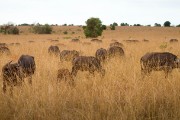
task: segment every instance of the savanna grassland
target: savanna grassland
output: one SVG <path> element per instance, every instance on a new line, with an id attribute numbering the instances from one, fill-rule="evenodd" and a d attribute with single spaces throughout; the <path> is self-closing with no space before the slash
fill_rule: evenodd
<path id="1" fill-rule="evenodd" d="M 4 42 L 8 44 L 13 43 L 20 43 L 20 45 L 12 45 L 8 46 L 11 51 L 12 55 L 8 56 L 1 56 L 0 61 L 0 68 L 12 59 L 15 63 L 22 54 L 34 55 L 37 69 L 33 77 L 33 83 L 31 87 L 27 82 L 21 87 L 15 87 L 13 97 L 9 96 L 9 94 L 3 94 L 2 89 L 0 89 L 0 119 L 3 120 L 54 120 L 60 119 L 61 120 L 176 120 L 180 119 L 180 73 L 177 69 L 173 70 L 172 75 L 165 80 L 163 72 L 154 72 L 148 77 L 142 78 L 140 68 L 140 59 L 146 52 L 163 51 L 167 51 L 177 55 L 180 57 L 180 42 L 170 44 L 169 40 L 173 38 L 180 40 L 180 29 L 172 27 L 167 28 L 149 27 L 118 27 L 115 31 L 109 30 L 104 31 L 102 36 L 98 38 L 104 42 L 100 43 L 93 43 L 89 41 L 92 39 L 85 39 L 82 28 L 78 27 L 54 27 L 54 33 L 50 35 L 37 35 L 28 32 L 29 27 L 20 27 L 21 33 L 20 35 L 0 35 L 0 42 Z M 106 75 L 103 79 L 97 73 L 94 78 L 87 72 L 79 72 L 75 79 L 76 87 L 71 87 L 64 83 L 57 84 L 56 79 L 58 69 L 63 68 L 68 68 L 71 72 L 71 62 L 60 62 L 60 58 L 49 56 L 48 51 L 48 47 L 51 45 L 59 45 L 60 50 L 79 50 L 81 55 L 89 55 L 94 56 L 97 49 L 102 47 L 107 49 L 113 38 L 124 44 L 125 57 L 119 60 L 115 59 L 109 61 L 102 65 L 106 71 Z M 140 41 L 136 43 L 127 43 L 122 40 L 129 40 L 127 39 L 138 40 Z M 70 42 L 74 38 L 79 38 L 81 42 Z M 149 40 L 149 42 L 142 42 L 143 38 Z M 2 76 L 0 79 L 0 84 L 2 87 Z M 63 34 L 64 31 L 68 31 L 67 35 Z M 53 40 L 60 40 L 57 42 L 51 40 Z"/>

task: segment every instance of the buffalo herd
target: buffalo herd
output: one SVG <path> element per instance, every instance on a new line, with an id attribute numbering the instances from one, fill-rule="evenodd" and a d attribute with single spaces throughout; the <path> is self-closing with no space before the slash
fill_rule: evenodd
<path id="1" fill-rule="evenodd" d="M 59 47 L 55 45 L 56 46 L 52 46 L 52 45 L 48 48 L 48 52 L 50 56 L 54 56 L 59 57 L 60 61 L 62 62 L 67 61 L 65 62 L 70 62 L 72 63 L 72 67 L 71 71 L 65 68 L 59 69 L 57 72 L 57 82 L 59 82 L 63 81 L 73 86 L 75 85 L 75 83 L 74 79 L 77 75 L 78 71 L 87 71 L 94 76 L 96 71 L 102 77 L 104 77 L 106 72 L 104 68 L 103 69 L 103 64 L 111 58 L 122 59 L 125 57 L 124 46 L 123 44 L 116 41 L 114 41 L 114 42 L 110 44 L 108 49 L 101 48 L 97 49 L 94 56 L 83 56 L 79 51 L 73 50 L 66 50 L 60 51 Z M 3 87 L 3 91 L 5 94 L 7 86 L 11 86 L 10 87 L 12 93 L 13 86 L 22 85 L 23 81 L 24 83 L 24 78 L 28 78 L 29 84 L 32 84 L 32 76 L 35 72 L 36 70 L 36 66 L 34 57 L 29 55 L 21 55 L 17 63 L 8 62 L 8 63 L 4 65 L 2 69 Z M 175 55 L 171 53 L 167 52 L 150 52 L 152 53 L 147 53 L 143 56 L 140 59 L 141 70 L 142 76 L 146 76 L 152 72 L 153 71 L 164 71 L 165 73 L 165 77 L 166 79 L 171 71 L 176 68 L 180 68 L 180 59 Z M 3 54 L 10 55 L 11 53 L 9 49 L 6 45 L 5 43 L 0 43 L 0 54 Z M 96 39 L 91 40 L 94 42 L 100 42 L 100 40 Z M 71 40 L 74 42 L 78 42 L 78 40 Z M 171 40 L 171 42 L 173 41 L 177 42 L 177 40 Z M 138 41 L 134 40 L 133 43 Z M 132 41 L 133 40 L 129 41 L 127 42 L 132 42 Z"/>

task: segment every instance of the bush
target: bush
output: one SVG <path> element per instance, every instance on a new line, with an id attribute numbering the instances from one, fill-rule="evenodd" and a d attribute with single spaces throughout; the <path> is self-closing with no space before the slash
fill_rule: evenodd
<path id="1" fill-rule="evenodd" d="M 157 27 L 161 27 L 161 24 L 155 23 L 154 26 Z"/>
<path id="2" fill-rule="evenodd" d="M 62 26 L 67 26 L 67 24 L 63 24 Z"/>
<path id="3" fill-rule="evenodd" d="M 176 27 L 180 27 L 180 24 L 176 26 Z"/>
<path id="4" fill-rule="evenodd" d="M 129 26 L 129 24 L 125 23 L 121 23 L 120 26 Z"/>
<path id="5" fill-rule="evenodd" d="M 63 32 L 64 34 L 68 34 L 68 32 L 66 31 Z"/>
<path id="6" fill-rule="evenodd" d="M 115 25 L 111 24 L 110 23 L 110 28 L 111 30 L 115 30 Z"/>
<path id="7" fill-rule="evenodd" d="M 143 26 L 140 24 L 134 24 L 134 26 Z"/>
<path id="8" fill-rule="evenodd" d="M 30 24 L 24 23 L 22 24 L 17 25 L 19 26 L 30 26 Z"/>
<path id="9" fill-rule="evenodd" d="M 83 27 L 84 33 L 87 38 L 89 37 L 94 38 L 95 38 L 102 35 L 103 30 L 102 27 L 102 23 L 100 19 L 98 18 L 89 18 L 86 22 L 86 27 Z"/>
<path id="10" fill-rule="evenodd" d="M 117 26 L 119 25 L 115 22 L 111 25 L 116 26 Z"/>
<path id="11" fill-rule="evenodd" d="M 19 34 L 19 30 L 16 26 L 12 25 L 3 25 L 5 26 L 1 26 L 0 29 L 0 33 L 9 34 L 17 34 L 15 35 Z"/>
<path id="12" fill-rule="evenodd" d="M 37 24 L 32 27 L 32 32 L 38 34 L 51 34 L 52 32 L 52 27 L 49 25 L 47 24 L 43 25 Z"/>
<path id="13" fill-rule="evenodd" d="M 167 20 L 164 24 L 164 27 L 170 27 L 171 23 L 168 21 Z"/>
<path id="14" fill-rule="evenodd" d="M 102 25 L 102 29 L 105 30 L 107 29 L 106 25 Z"/>

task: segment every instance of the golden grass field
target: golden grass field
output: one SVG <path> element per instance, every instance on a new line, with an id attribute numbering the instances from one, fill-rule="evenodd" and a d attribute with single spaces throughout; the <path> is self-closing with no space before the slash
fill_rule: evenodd
<path id="1" fill-rule="evenodd" d="M 38 35 L 29 33 L 27 27 L 21 27 L 21 35 L 0 35 L 0 42 L 11 43 L 20 42 L 21 46 L 8 46 L 12 54 L 11 56 L 1 56 L 0 61 L 0 68 L 2 69 L 3 65 L 12 60 L 16 62 L 22 54 L 34 55 L 37 69 L 33 77 L 33 83 L 31 87 L 27 82 L 21 87 L 14 87 L 14 94 L 12 98 L 7 94 L 3 94 L 1 87 L 0 92 L 0 119 L 3 120 L 66 120 L 180 120 L 180 72 L 176 69 L 173 70 L 172 75 L 165 80 L 163 72 L 154 72 L 148 77 L 142 79 L 140 68 L 140 58 L 147 52 L 152 52 L 157 51 L 161 52 L 166 51 L 174 53 L 180 57 L 180 43 L 169 44 L 169 40 L 172 38 L 180 39 L 180 28 L 174 28 L 136 27 L 119 27 L 114 31 L 108 30 L 104 31 L 102 36 L 98 38 L 104 41 L 101 43 L 91 43 L 91 45 L 85 45 L 84 42 L 90 42 L 90 39 L 85 38 L 82 28 L 78 27 L 54 27 L 55 34 L 47 35 Z M 48 51 L 48 46 L 60 43 L 66 46 L 59 46 L 60 50 L 71 49 L 80 51 L 81 55 L 94 55 L 97 49 L 102 47 L 107 49 L 113 38 L 124 44 L 125 58 L 120 60 L 112 60 L 102 66 L 106 69 L 106 76 L 102 79 L 97 73 L 95 77 L 91 76 L 90 77 L 88 72 L 79 72 L 75 80 L 76 85 L 74 88 L 70 87 L 64 83 L 57 84 L 56 79 L 57 70 L 61 68 L 67 68 L 71 71 L 71 62 L 65 62 L 62 63 L 58 57 L 49 56 Z M 127 43 L 122 40 L 135 39 L 141 41 L 137 43 Z M 72 38 L 79 38 L 81 42 L 78 43 L 70 42 Z M 64 35 L 63 33 L 66 29 L 70 34 Z M 149 42 L 142 42 L 143 38 L 149 40 Z M 60 41 L 58 42 L 51 42 L 51 39 Z M 0 84 L 2 87 L 2 78 L 1 76 Z M 74 30 L 75 34 L 71 34 Z M 35 41 L 30 43 L 29 41 Z"/>

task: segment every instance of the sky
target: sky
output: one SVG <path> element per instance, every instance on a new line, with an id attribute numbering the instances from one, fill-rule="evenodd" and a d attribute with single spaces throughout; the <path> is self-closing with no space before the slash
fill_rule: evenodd
<path id="1" fill-rule="evenodd" d="M 172 25 L 176 25 L 180 24 L 180 0 L 0 0 L 0 24 L 6 24 L 9 22 L 16 24 L 28 23 L 29 24 L 37 23 L 46 24 L 46 23 L 51 24 L 56 24 L 60 25 L 64 24 L 85 25 L 85 21 L 89 18 L 94 17 L 99 17 L 103 24 L 108 25 L 114 22 L 116 22 L 119 24 L 124 22 L 132 25 L 135 24 L 150 25 L 148 24 L 154 25 L 154 23 L 158 23 L 162 24 L 166 21 L 170 21 Z"/>

